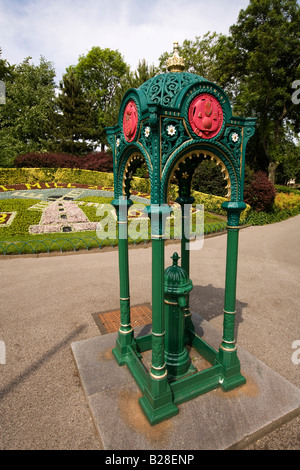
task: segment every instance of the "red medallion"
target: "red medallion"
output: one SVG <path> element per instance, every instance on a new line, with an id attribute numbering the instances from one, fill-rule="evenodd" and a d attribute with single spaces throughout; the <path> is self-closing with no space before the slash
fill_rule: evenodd
<path id="1" fill-rule="evenodd" d="M 124 112 L 123 121 L 123 129 L 125 138 L 127 142 L 129 142 L 133 141 L 137 131 L 138 119 L 138 114 L 137 107 L 134 101 L 130 100 L 127 104 Z"/>
<path id="2" fill-rule="evenodd" d="M 222 108 L 220 104 L 217 99 L 213 96 L 205 93 L 206 94 L 201 94 L 194 98 L 190 106 L 189 111 L 189 121 L 191 126 L 193 130 L 198 136 L 203 138 L 208 139 L 212 138 L 217 135 L 221 128 L 223 123 L 223 113 Z"/>

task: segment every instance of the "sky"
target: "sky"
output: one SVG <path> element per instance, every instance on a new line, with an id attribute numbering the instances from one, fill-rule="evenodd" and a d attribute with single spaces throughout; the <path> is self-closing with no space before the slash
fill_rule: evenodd
<path id="1" fill-rule="evenodd" d="M 55 70 L 57 84 L 68 66 L 77 64 L 80 55 L 86 55 L 93 46 L 118 50 L 127 64 L 134 70 L 140 60 L 145 59 L 149 65 L 158 65 L 160 55 L 167 51 L 172 52 L 175 39 L 181 43 L 186 39 L 194 40 L 198 36 L 202 36 L 209 31 L 228 34 L 230 26 L 236 22 L 240 10 L 247 7 L 249 0 L 169 0 L 22 0 L 0 0 L 0 47 L 2 51 L 2 59 L 6 59 L 11 64 L 19 64 L 28 56 L 32 57 L 32 63 L 38 65 L 41 56 L 52 63 Z"/>

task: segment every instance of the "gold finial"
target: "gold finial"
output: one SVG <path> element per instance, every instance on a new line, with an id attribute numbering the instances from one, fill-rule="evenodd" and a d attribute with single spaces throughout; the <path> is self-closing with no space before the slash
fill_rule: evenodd
<path id="1" fill-rule="evenodd" d="M 173 46 L 173 56 L 167 60 L 167 68 L 169 72 L 181 72 L 183 71 L 185 67 L 185 63 L 183 58 L 179 56 L 178 47 L 178 41 L 174 41 Z"/>

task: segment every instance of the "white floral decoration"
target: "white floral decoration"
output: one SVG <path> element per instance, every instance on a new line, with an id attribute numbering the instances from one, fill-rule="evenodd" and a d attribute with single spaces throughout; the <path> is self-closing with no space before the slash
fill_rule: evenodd
<path id="1" fill-rule="evenodd" d="M 117 137 L 116 144 L 118 148 L 120 144 L 120 139 L 118 138 Z"/>
<path id="2" fill-rule="evenodd" d="M 176 131 L 176 130 L 175 126 L 171 124 L 172 125 L 168 125 L 167 127 L 167 131 L 168 135 L 173 136 L 175 135 Z"/>
<path id="3" fill-rule="evenodd" d="M 148 138 L 150 134 L 150 128 L 148 125 L 145 129 L 144 134 L 146 138 Z"/>
<path id="4" fill-rule="evenodd" d="M 238 142 L 239 140 L 239 136 L 236 132 L 232 134 L 231 138 L 233 142 Z"/>

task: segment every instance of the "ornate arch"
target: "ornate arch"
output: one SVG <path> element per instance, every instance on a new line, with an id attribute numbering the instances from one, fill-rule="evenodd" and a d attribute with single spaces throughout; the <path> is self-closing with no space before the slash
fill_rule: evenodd
<path id="1" fill-rule="evenodd" d="M 149 157 L 145 151 L 138 146 L 134 145 L 128 149 L 122 154 L 115 170 L 116 174 L 115 189 L 115 197 L 124 196 L 130 197 L 130 186 L 134 171 L 141 166 L 142 163 L 145 162 L 147 166 L 148 171 L 151 185 L 152 180 L 152 176 L 153 170 L 151 161 Z"/>
<path id="2" fill-rule="evenodd" d="M 238 200 L 241 194 L 241 184 L 238 166 L 233 164 L 232 157 L 225 148 L 220 150 L 217 145 L 203 144 L 189 146 L 179 152 L 175 152 L 167 161 L 162 174 L 162 192 L 161 197 L 164 202 L 167 202 L 170 183 L 175 172 L 178 171 L 188 180 L 187 183 L 191 183 L 192 177 L 195 170 L 199 163 L 205 159 L 213 160 L 220 166 L 223 176 L 227 183 L 226 187 L 227 191 L 226 197 L 233 201 Z"/>

